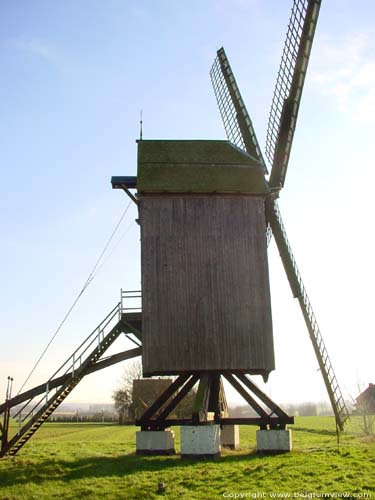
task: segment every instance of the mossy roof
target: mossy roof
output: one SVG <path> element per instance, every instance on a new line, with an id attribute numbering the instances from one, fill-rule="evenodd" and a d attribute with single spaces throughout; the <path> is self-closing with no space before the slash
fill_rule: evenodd
<path id="1" fill-rule="evenodd" d="M 263 194 L 268 192 L 268 185 L 264 177 L 264 172 L 262 166 L 257 160 L 228 141 L 206 140 L 140 140 L 138 144 L 138 165 L 137 186 L 138 192 L 177 192 L 210 193 L 214 192 L 227 193 L 235 193 Z"/>

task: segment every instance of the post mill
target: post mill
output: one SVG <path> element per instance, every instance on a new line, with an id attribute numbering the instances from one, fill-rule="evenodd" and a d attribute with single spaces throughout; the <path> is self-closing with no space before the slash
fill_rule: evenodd
<path id="1" fill-rule="evenodd" d="M 210 75 L 228 141 L 138 140 L 138 176 L 112 178 L 112 188 L 124 190 L 138 206 L 141 237 L 142 309 L 137 312 L 127 310 L 121 301 L 101 324 L 46 383 L 12 398 L 8 387 L 7 400 L 0 407 L 0 412 L 4 414 L 1 455 L 15 455 L 85 375 L 141 353 L 144 377 L 166 375 L 177 377 L 136 422 L 142 428 L 137 434 L 137 451 L 141 453 L 167 453 L 175 451 L 171 426 L 181 426 L 181 454 L 189 456 L 214 456 L 220 453 L 220 434 L 230 430 L 234 437 L 237 424 L 260 426 L 256 443 L 259 450 L 290 450 L 290 434 L 286 426 L 295 421 L 256 385 L 249 376 L 261 375 L 265 381 L 275 367 L 267 251 L 268 242 L 274 236 L 294 297 L 298 299 L 335 416 L 338 429 L 343 429 L 348 413 L 333 368 L 287 237 L 277 202 L 281 190 L 284 186 L 302 92 L 320 8 L 321 0 L 294 0 L 270 112 L 265 151 L 270 169 L 270 174 L 224 49 L 218 50 Z M 225 378 L 258 415 L 250 418 L 229 418 L 222 379 Z M 104 353 L 122 332 L 143 346 L 102 359 Z M 170 418 L 178 404 L 196 385 L 197 390 L 191 416 L 183 419 Z M 9 419 L 20 415 L 23 410 L 24 417 L 15 436 L 8 437 Z"/>

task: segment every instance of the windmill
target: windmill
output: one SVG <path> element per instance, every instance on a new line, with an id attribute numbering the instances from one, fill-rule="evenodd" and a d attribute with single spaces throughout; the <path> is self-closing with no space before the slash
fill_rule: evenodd
<path id="1" fill-rule="evenodd" d="M 137 185 L 141 227 L 143 308 L 142 315 L 143 368 L 146 376 L 171 374 L 179 376 L 173 386 L 152 405 L 137 422 L 143 430 L 160 430 L 172 425 L 199 424 L 207 421 L 207 413 L 214 413 L 214 421 L 222 424 L 252 424 L 282 429 L 294 420 L 253 384 L 247 375 L 262 375 L 265 380 L 274 368 L 271 313 L 269 299 L 267 259 L 264 242 L 274 236 L 294 297 L 298 299 L 335 416 L 337 428 L 342 430 L 348 414 L 336 376 L 288 240 L 276 199 L 284 186 L 302 92 L 320 8 L 321 0 L 294 0 L 270 112 L 266 144 L 266 156 L 271 166 L 269 175 L 252 123 L 243 101 L 224 49 L 218 50 L 210 75 L 228 140 L 227 144 L 217 141 L 138 141 L 138 176 L 136 181 L 119 177 L 113 179 L 113 187 L 126 189 Z M 221 377 L 225 378 L 244 398 L 259 415 L 259 419 L 229 419 L 221 413 L 225 403 L 222 398 Z M 166 419 L 177 403 L 199 380 L 197 399 L 192 419 L 185 422 Z M 266 413 L 253 396 L 272 411 Z M 218 267 L 225 269 L 218 279 Z"/>
<path id="2" fill-rule="evenodd" d="M 138 177 L 112 177 L 112 187 L 124 190 L 138 207 L 141 232 L 142 310 L 127 307 L 128 300 L 138 296 L 138 292 L 121 292 L 121 300 L 102 322 L 45 383 L 12 397 L 12 380 L 8 381 L 6 401 L 0 405 L 0 412 L 4 417 L 0 432 L 1 445 L 0 456 L 16 454 L 85 376 L 119 362 L 142 354 L 144 376 L 174 375 L 175 379 L 137 421 L 147 439 L 155 433 L 157 443 L 171 425 L 180 425 L 183 431 L 193 429 L 188 439 L 200 430 L 205 430 L 204 440 L 212 430 L 212 440 L 217 440 L 214 429 L 239 424 L 256 425 L 263 429 L 283 430 L 294 421 L 251 380 L 250 375 L 262 375 L 265 381 L 274 367 L 273 337 L 266 243 L 274 236 L 294 296 L 298 299 L 335 415 L 338 428 L 342 429 L 348 414 L 332 365 L 288 241 L 276 200 L 284 184 L 303 86 L 320 6 L 320 0 L 294 0 L 291 16 L 272 103 L 267 134 L 266 156 L 272 166 L 269 176 L 254 130 L 224 50 L 219 49 L 210 76 L 229 141 L 138 141 Z M 254 410 L 257 417 L 228 418 L 223 378 L 233 386 Z M 197 391 L 190 419 L 173 419 L 173 412 L 179 403 L 197 384 Z M 135 348 L 104 358 L 105 352 L 124 333 L 136 344 Z M 160 446 L 152 444 L 149 451 L 170 451 L 174 445 L 167 439 Z M 14 436 L 8 437 L 11 410 L 19 422 Z"/>

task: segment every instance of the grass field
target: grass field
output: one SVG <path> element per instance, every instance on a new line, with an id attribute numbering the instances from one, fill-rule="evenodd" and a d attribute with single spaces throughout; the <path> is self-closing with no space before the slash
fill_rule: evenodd
<path id="1" fill-rule="evenodd" d="M 326 493 L 332 498 L 375 498 L 375 438 L 362 435 L 358 419 L 352 419 L 341 436 L 340 449 L 338 453 L 334 422 L 333 417 L 299 417 L 293 427 L 293 453 L 270 456 L 258 456 L 255 452 L 255 427 L 241 427 L 241 452 L 224 451 L 218 460 L 197 461 L 182 459 L 178 455 L 167 457 L 139 457 L 135 455 L 135 427 L 100 424 L 45 424 L 16 457 L 0 460 L 0 500 L 27 499 L 154 499 L 162 497 L 172 500 L 212 500 L 230 498 L 316 498 Z M 158 481 L 165 481 L 166 493 L 157 494 Z M 176 449 L 179 450 L 179 434 L 176 428 Z"/>

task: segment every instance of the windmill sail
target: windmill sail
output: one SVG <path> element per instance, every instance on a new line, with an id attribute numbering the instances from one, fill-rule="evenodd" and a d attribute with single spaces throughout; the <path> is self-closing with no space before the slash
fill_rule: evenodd
<path id="1" fill-rule="evenodd" d="M 269 118 L 266 140 L 266 156 L 272 166 L 269 182 L 271 188 L 278 189 L 282 188 L 284 184 L 297 118 L 301 96 L 310 55 L 320 8 L 321 0 L 294 0 L 286 38 L 274 92 Z"/>
<path id="2" fill-rule="evenodd" d="M 327 350 L 303 282 L 290 246 L 277 203 L 270 199 L 267 205 L 267 219 L 271 227 L 292 291 L 294 297 L 298 299 L 305 321 L 319 366 L 335 416 L 338 429 L 343 430 L 344 422 L 348 419 L 349 414 L 343 397 Z"/>
<path id="3" fill-rule="evenodd" d="M 272 166 L 269 183 L 270 187 L 279 190 L 284 184 L 297 117 L 300 100 L 320 7 L 321 0 L 294 0 L 290 21 L 272 104 L 267 134 L 266 155 Z M 338 428 L 342 429 L 349 415 L 324 342 L 287 238 L 278 207 L 272 196 L 266 201 L 267 225 L 267 244 L 273 233 L 294 296 L 298 299 L 335 416 Z M 210 73 L 214 90 L 225 129 L 229 140 L 252 155 L 264 164 L 256 136 L 240 94 L 224 50 L 220 48 Z"/>
<path id="4" fill-rule="evenodd" d="M 267 173 L 266 167 L 252 123 L 243 101 L 224 49 L 223 47 L 217 51 L 217 56 L 211 69 L 210 76 L 220 112 L 227 135 L 228 139 L 238 147 L 258 159 Z"/>

